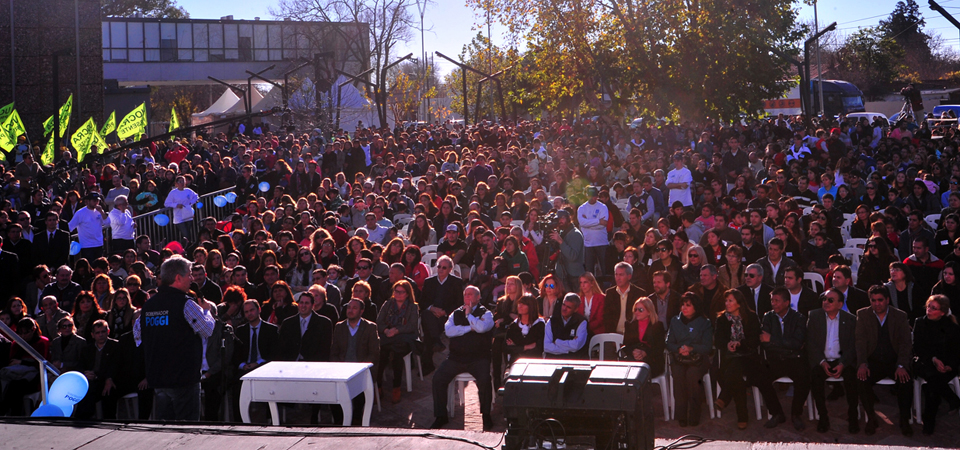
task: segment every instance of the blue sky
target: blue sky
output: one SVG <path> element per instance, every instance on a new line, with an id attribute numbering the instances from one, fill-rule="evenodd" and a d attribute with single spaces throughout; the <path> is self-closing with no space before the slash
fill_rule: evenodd
<path id="1" fill-rule="evenodd" d="M 454 58 L 478 31 L 475 27 L 478 21 L 473 10 L 467 7 L 463 0 L 435 0 L 426 11 L 423 24 L 428 30 L 424 36 L 426 50 L 428 54 L 438 51 Z M 859 2 L 848 0 L 823 0 L 818 3 L 819 22 L 824 25 L 837 21 L 840 36 L 855 32 L 858 27 L 874 26 L 895 8 L 897 0 L 874 0 L 870 2 Z M 267 9 L 277 4 L 276 0 L 177 0 L 178 4 L 186 9 L 193 18 L 216 19 L 222 16 L 232 15 L 237 19 L 252 19 L 257 16 L 264 20 L 272 19 Z M 926 21 L 925 32 L 938 33 L 943 37 L 946 44 L 956 49 L 960 48 L 960 31 L 952 25 L 938 13 L 930 9 L 926 0 L 917 0 L 920 10 Z M 419 56 L 421 45 L 419 31 L 411 42 L 402 44 L 397 54 L 402 55 L 411 52 Z M 960 19 L 960 0 L 939 0 L 939 4 Z M 812 21 L 814 14 L 813 7 L 800 4 L 800 20 Z M 436 57 L 435 61 L 442 74 L 453 70 L 453 65 Z M 499 37 L 501 28 L 493 27 L 493 42 L 498 43 L 504 40 Z M 484 34 L 487 27 L 482 26 Z"/>

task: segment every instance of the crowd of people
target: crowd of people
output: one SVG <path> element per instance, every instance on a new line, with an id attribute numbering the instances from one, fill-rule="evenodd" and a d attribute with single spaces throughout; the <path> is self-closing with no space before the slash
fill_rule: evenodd
<path id="1" fill-rule="evenodd" d="M 949 305 L 960 300 L 960 160 L 953 128 L 934 139 L 927 122 L 804 118 L 781 116 L 726 125 L 713 121 L 651 122 L 632 128 L 602 121 L 533 121 L 340 130 L 332 134 L 264 131 L 256 136 L 220 134 L 155 142 L 96 160 L 81 169 L 67 151 L 47 168 L 36 163 L 40 148 L 17 147 L 3 173 L 4 203 L 0 209 L 0 295 L 5 303 L 0 318 L 60 370 L 81 370 L 92 384 L 74 416 L 91 418 L 99 401 L 104 419 L 115 416 L 118 397 L 138 393 L 141 419 L 149 416 L 155 398 L 159 419 L 218 420 L 237 408 L 238 378 L 269 361 L 370 361 L 383 398 L 401 402 L 405 356 L 419 356 L 425 376 L 431 373 L 436 428 L 447 424 L 447 385 L 461 372 L 477 379 L 484 429 L 493 427 L 490 402 L 508 366 L 519 358 L 591 359 L 588 338 L 608 332 L 624 335 L 617 359 L 649 363 L 652 378 L 668 372 L 674 380 L 675 416 L 681 426 L 698 426 L 704 401 L 721 410 L 734 402 L 739 429 L 748 427 L 746 389 L 757 387 L 773 418 L 763 425 L 772 428 L 789 420 L 772 382 L 786 375 L 795 387 L 788 416 L 795 429 L 805 429 L 802 408 L 810 391 L 818 413 L 817 431 L 831 429 L 827 401 L 845 397 L 849 433 L 859 433 L 858 404 L 864 405 L 867 435 L 879 427 L 872 386 L 886 378 L 894 380 L 902 434 L 909 435 L 914 378 L 923 379 L 923 433 L 933 433 L 941 400 L 956 411 L 960 398 L 947 386 L 960 370 L 960 329 Z M 7 341 L 0 354 L 3 391 L 0 414 L 25 414 L 23 396 L 38 390 L 37 363 L 23 350 Z M 180 240 L 174 247 L 137 231 L 132 217 L 163 206 L 170 208 Z M 239 206 L 226 217 L 193 217 L 198 195 L 233 187 Z M 718 398 L 704 398 L 705 375 L 720 385 Z M 70 256 L 71 232 L 76 232 L 80 255 Z M 104 252 L 103 226 L 111 227 L 109 252 Z"/>

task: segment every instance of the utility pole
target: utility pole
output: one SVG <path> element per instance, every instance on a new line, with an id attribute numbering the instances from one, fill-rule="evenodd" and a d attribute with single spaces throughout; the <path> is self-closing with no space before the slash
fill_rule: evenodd
<path id="1" fill-rule="evenodd" d="M 929 0 L 929 5 L 931 9 L 939 13 L 952 24 L 960 30 L 960 23 L 950 14 L 946 10 L 933 0 Z"/>
<path id="2" fill-rule="evenodd" d="M 429 110 L 424 104 L 423 99 L 427 84 L 427 65 L 425 49 L 424 28 L 424 18 L 427 0 L 415 0 L 419 11 L 420 17 L 421 45 L 421 57 L 423 63 L 421 77 L 418 90 L 418 121 L 421 117 L 427 119 L 425 120 L 429 123 Z M 422 116 L 420 114 L 421 107 L 423 108 L 423 112 Z"/>
<path id="3" fill-rule="evenodd" d="M 828 32 L 835 30 L 837 26 L 837 22 L 833 22 L 824 29 L 819 31 L 813 36 L 804 41 L 804 59 L 803 59 L 805 75 L 803 78 L 809 82 L 810 78 L 810 59 L 809 54 L 810 44 L 814 42 Z M 812 91 L 810 94 L 810 109 L 803 111 L 807 121 L 811 120 L 809 116 L 812 112 L 812 106 L 814 102 Z"/>
<path id="4" fill-rule="evenodd" d="M 819 110 L 820 115 L 822 118 L 825 112 L 823 96 L 822 81 L 822 71 L 820 53 L 819 37 L 816 41 L 816 56 L 818 72 L 818 88 L 820 109 Z M 819 25 L 818 20 L 818 15 L 817 0 L 814 0 L 815 26 L 815 34 L 818 33 L 818 29 Z"/>

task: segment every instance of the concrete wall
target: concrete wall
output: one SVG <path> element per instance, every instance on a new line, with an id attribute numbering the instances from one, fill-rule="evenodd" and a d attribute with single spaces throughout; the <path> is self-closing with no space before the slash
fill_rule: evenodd
<path id="1" fill-rule="evenodd" d="M 100 4 L 98 0 L 14 0 L 12 12 L 9 1 L 0 1 L 0 103 L 5 104 L 14 101 L 33 142 L 42 138 L 42 122 L 55 113 L 70 94 L 74 93 L 74 106 L 70 124 L 71 131 L 92 116 L 99 126 L 103 120 L 103 70 L 101 48 Z M 62 50 L 72 50 L 72 55 L 59 57 L 59 71 L 60 93 L 53 93 L 53 54 Z M 77 13 L 79 13 L 79 72 L 77 68 Z M 14 37 L 11 43 L 11 22 Z"/>

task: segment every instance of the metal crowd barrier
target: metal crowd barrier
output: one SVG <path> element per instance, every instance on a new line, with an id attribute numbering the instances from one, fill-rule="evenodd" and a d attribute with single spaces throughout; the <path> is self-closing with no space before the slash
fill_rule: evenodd
<path id="1" fill-rule="evenodd" d="M 158 250 L 171 242 L 181 238 L 179 231 L 173 221 L 173 208 L 163 208 L 138 215 L 133 218 L 136 228 L 136 235 L 146 235 L 150 237 L 153 248 Z M 234 191 L 233 187 L 201 195 L 198 200 L 203 206 L 195 209 L 193 224 L 194 230 L 199 230 L 202 225 L 201 221 L 208 217 L 214 217 L 219 221 L 232 214 L 239 205 L 235 203 L 228 203 L 223 207 L 215 206 L 214 197 Z M 110 254 L 110 243 L 112 239 L 112 230 L 108 224 L 103 227 L 104 239 L 104 254 Z M 154 220 L 160 214 L 165 214 L 169 219 L 169 224 L 160 227 Z M 72 240 L 76 241 L 76 233 L 72 233 Z"/>

